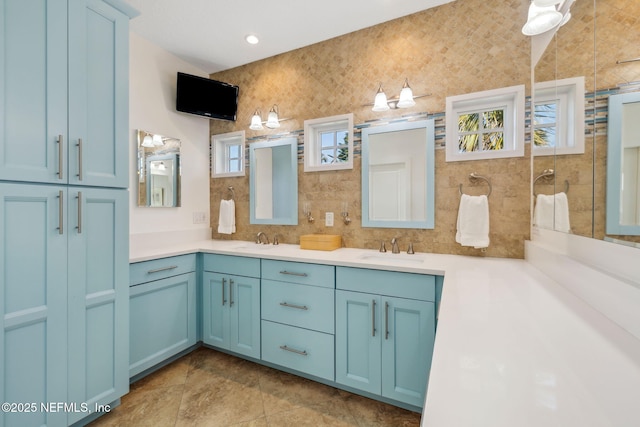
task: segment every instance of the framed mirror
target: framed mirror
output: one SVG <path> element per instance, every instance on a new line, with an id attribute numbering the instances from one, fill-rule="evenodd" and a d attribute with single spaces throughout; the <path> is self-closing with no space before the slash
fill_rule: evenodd
<path id="1" fill-rule="evenodd" d="M 640 235 L 640 124 L 637 119 L 640 115 L 640 92 L 626 93 L 609 96 L 608 137 L 606 211 L 606 233 L 612 235 Z"/>
<path id="2" fill-rule="evenodd" d="M 412 228 L 434 229 L 434 119 L 420 121 L 397 123 L 362 129 L 362 227 Z"/>
<path id="3" fill-rule="evenodd" d="M 245 176 L 245 130 L 240 131 L 214 135 L 211 138 L 211 151 L 212 155 L 211 170 L 212 178 Z"/>
<path id="4" fill-rule="evenodd" d="M 249 144 L 250 166 L 250 224 L 259 224 L 298 225 L 298 185 L 297 138 L 285 138 Z"/>
<path id="5" fill-rule="evenodd" d="M 179 139 L 156 134 L 143 130 L 137 130 L 138 172 L 138 207 L 180 207 L 180 149 L 181 143 Z"/>

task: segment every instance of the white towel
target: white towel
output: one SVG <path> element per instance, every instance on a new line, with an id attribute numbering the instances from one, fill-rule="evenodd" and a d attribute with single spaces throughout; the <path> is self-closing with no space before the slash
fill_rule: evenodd
<path id="1" fill-rule="evenodd" d="M 219 218 L 218 233 L 223 234 L 231 234 L 236 232 L 235 219 L 235 205 L 234 200 L 221 200 L 220 207 Z"/>
<path id="2" fill-rule="evenodd" d="M 485 248 L 489 246 L 489 212 L 488 199 L 486 195 L 476 196 L 471 196 L 464 194 L 461 197 L 458 215 L 457 224 L 456 242 L 464 246 L 472 246 L 476 248 Z"/>
<path id="3" fill-rule="evenodd" d="M 534 225 L 542 228 L 565 232 L 570 232 L 570 227 L 568 201 L 566 193 L 561 192 L 553 195 L 549 195 L 539 194 L 536 198 L 536 204 L 534 210 Z"/>

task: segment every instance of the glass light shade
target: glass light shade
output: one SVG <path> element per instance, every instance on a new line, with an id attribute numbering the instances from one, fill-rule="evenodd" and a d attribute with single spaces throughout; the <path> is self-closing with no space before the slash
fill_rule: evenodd
<path id="1" fill-rule="evenodd" d="M 158 135 L 153 135 L 152 142 L 153 140 L 153 146 L 160 146 L 164 145 L 164 143 L 162 139 L 162 136 Z"/>
<path id="2" fill-rule="evenodd" d="M 565 0 L 534 0 L 533 3 L 538 7 L 543 7 L 554 6 L 563 2 Z"/>
<path id="3" fill-rule="evenodd" d="M 410 87 L 406 79 L 399 96 L 399 100 L 397 104 L 397 108 L 406 108 L 414 106 L 415 104 L 413 97 L 412 89 Z"/>
<path id="4" fill-rule="evenodd" d="M 263 129 L 262 122 L 260 115 L 259 110 L 256 110 L 253 116 L 252 115 L 251 123 L 249 127 L 252 130 L 261 130 Z"/>
<path id="5" fill-rule="evenodd" d="M 157 169 L 162 171 L 166 170 L 166 166 L 165 166 L 164 162 L 161 162 L 157 167 Z"/>
<path id="6" fill-rule="evenodd" d="M 539 7 L 534 3 L 532 3 L 529 8 L 528 19 L 522 30 L 523 35 L 534 36 L 547 32 L 557 26 L 563 20 L 563 15 L 556 10 L 554 6 Z"/>
<path id="7" fill-rule="evenodd" d="M 149 148 L 154 146 L 152 137 L 150 136 L 152 135 L 147 134 L 143 139 L 143 141 L 141 145 L 142 147 L 146 147 Z"/>
<path id="8" fill-rule="evenodd" d="M 277 107 L 274 105 L 270 111 L 267 118 L 266 127 L 273 129 L 280 127 L 280 124 L 278 118 Z"/>
<path id="9" fill-rule="evenodd" d="M 377 112 L 382 111 L 386 111 L 390 109 L 387 99 L 386 95 L 383 91 L 382 89 L 382 85 L 380 83 L 379 89 L 375 97 L 374 104 L 372 111 L 376 111 Z"/>

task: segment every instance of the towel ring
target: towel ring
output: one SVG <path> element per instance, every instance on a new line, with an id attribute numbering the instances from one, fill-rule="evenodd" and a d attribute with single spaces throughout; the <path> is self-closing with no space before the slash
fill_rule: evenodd
<path id="1" fill-rule="evenodd" d="M 234 188 L 232 186 L 228 186 L 227 189 L 230 196 L 230 199 L 228 200 L 235 200 L 235 195 Z"/>
<path id="2" fill-rule="evenodd" d="M 479 180 L 485 180 L 489 187 L 488 193 L 486 195 L 488 198 L 492 192 L 492 185 L 489 179 L 474 172 L 472 172 L 469 176 L 469 180 L 472 182 L 476 182 Z M 462 190 L 462 184 L 459 184 L 459 189 L 460 195 L 464 194 Z"/>
<path id="3" fill-rule="evenodd" d="M 538 180 L 543 179 L 547 181 L 553 176 L 555 180 L 555 173 L 554 169 L 545 169 L 543 172 L 534 179 L 533 186 L 534 190 L 532 195 L 537 196 L 538 194 L 535 190 L 535 184 L 536 184 Z M 569 188 L 569 184 L 568 179 L 564 181 L 565 187 L 564 192 L 568 194 Z"/>

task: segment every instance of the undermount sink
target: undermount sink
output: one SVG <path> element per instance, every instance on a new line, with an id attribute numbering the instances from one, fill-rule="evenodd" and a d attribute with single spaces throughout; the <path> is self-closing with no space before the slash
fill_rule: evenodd
<path id="1" fill-rule="evenodd" d="M 419 255 L 408 255 L 388 253 L 381 253 L 377 254 L 364 254 L 358 258 L 362 260 L 373 261 L 377 261 L 386 263 L 397 264 L 421 264 L 424 262 L 424 258 Z"/>
<path id="2" fill-rule="evenodd" d="M 248 243 L 246 244 L 240 245 L 233 248 L 235 250 L 248 250 L 261 251 L 268 250 L 274 247 L 274 245 L 268 244 L 256 244 Z"/>

